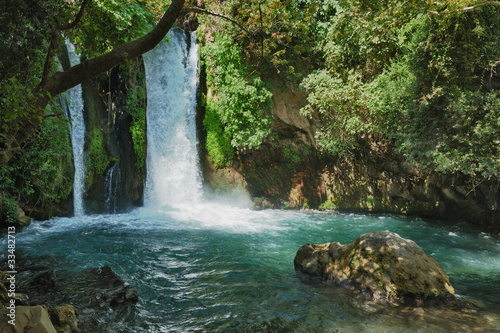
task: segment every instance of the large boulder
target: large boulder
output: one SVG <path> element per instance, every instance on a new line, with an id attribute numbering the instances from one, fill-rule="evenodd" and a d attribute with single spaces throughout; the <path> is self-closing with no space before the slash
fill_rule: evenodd
<path id="1" fill-rule="evenodd" d="M 414 241 L 403 238 L 394 232 L 386 231 L 374 231 L 362 235 L 351 244 L 343 245 L 337 242 L 322 244 L 306 244 L 298 250 L 294 262 L 296 270 L 310 275 L 322 277 L 326 281 L 358 290 L 377 301 L 386 301 L 403 302 L 437 299 L 446 299 L 454 297 L 454 290 L 450 283 L 449 278 L 437 262 L 425 253 Z"/>

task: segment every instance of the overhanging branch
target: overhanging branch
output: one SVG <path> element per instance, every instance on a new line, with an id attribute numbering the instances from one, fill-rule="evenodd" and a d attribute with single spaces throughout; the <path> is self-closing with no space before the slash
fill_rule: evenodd
<path id="1" fill-rule="evenodd" d="M 73 21 L 65 25 L 59 26 L 58 27 L 59 30 L 67 30 L 72 28 L 77 25 L 80 21 L 82 17 L 86 7 L 91 1 L 92 0 L 83 0 L 79 11 L 77 15 Z"/>

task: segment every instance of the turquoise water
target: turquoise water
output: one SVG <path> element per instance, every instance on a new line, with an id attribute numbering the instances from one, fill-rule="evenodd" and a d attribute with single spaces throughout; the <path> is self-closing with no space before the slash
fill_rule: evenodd
<path id="1" fill-rule="evenodd" d="M 426 222 L 421 219 L 387 215 L 342 214 L 333 212 L 268 210 L 254 211 L 212 203 L 155 210 L 139 209 L 127 214 L 86 216 L 70 218 L 57 218 L 44 222 L 36 222 L 17 235 L 18 266 L 29 263 L 56 263 L 56 274 L 60 280 L 85 268 L 108 265 L 128 283 L 138 290 L 139 301 L 135 308 L 125 311 L 115 310 L 99 316 L 100 327 L 85 327 L 85 321 L 94 314 L 80 310 L 83 331 L 93 332 L 383 332 L 495 331 L 499 326 L 500 300 L 500 240 L 462 225 L 452 226 L 437 222 Z M 308 242 L 319 243 L 338 241 L 344 244 L 350 243 L 363 233 L 379 229 L 391 230 L 413 240 L 438 261 L 449 276 L 459 298 L 474 302 L 482 309 L 469 312 L 427 308 L 416 310 L 409 308 L 397 308 L 368 302 L 352 292 L 296 275 L 292 262 L 298 248 Z M 6 249 L 6 241 L 2 240 L 1 246 Z"/>

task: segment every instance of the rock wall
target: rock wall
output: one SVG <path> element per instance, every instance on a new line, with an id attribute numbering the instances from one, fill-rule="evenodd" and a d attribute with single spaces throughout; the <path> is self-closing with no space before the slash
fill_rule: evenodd
<path id="1" fill-rule="evenodd" d="M 87 167 L 85 199 L 86 211 L 90 213 L 100 213 L 105 212 L 112 213 L 124 211 L 131 206 L 142 205 L 143 186 L 146 143 L 145 138 L 138 138 L 141 142 L 137 145 L 133 139 L 132 126 L 144 127 L 135 130 L 145 135 L 145 111 L 141 113 L 138 109 L 145 110 L 145 93 L 138 94 L 139 90 L 144 89 L 144 68 L 141 60 L 130 62 L 127 66 L 114 68 L 108 75 L 101 75 L 97 80 L 85 82 L 82 86 L 85 110 L 86 136 L 85 154 Z M 144 118 L 142 122 L 134 122 L 139 117 Z M 140 154 L 138 150 L 145 153 Z"/>
<path id="2" fill-rule="evenodd" d="M 319 188 L 323 197 L 322 201 L 334 207 L 345 209 L 358 209 L 379 212 L 389 212 L 409 214 L 458 222 L 464 221 L 486 230 L 500 232 L 500 212 L 499 208 L 500 196 L 498 181 L 474 178 L 460 174 L 446 174 L 421 170 L 416 166 L 409 163 L 393 151 L 390 146 L 372 138 L 360 139 L 360 147 L 352 158 L 336 159 L 324 163 L 319 171 L 320 183 Z"/>

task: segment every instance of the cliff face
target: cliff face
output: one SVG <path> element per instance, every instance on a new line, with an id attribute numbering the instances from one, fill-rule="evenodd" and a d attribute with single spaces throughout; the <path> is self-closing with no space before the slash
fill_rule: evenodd
<path id="1" fill-rule="evenodd" d="M 87 168 L 86 173 L 86 188 L 85 195 L 86 211 L 94 213 L 107 212 L 111 213 L 124 211 L 131 206 L 142 204 L 143 184 L 146 145 L 145 134 L 145 102 L 144 83 L 144 69 L 141 61 L 136 61 L 129 64 L 125 67 L 113 69 L 110 74 L 101 76 L 99 80 L 85 82 L 82 86 L 85 109 L 86 135 L 85 155 Z"/>

